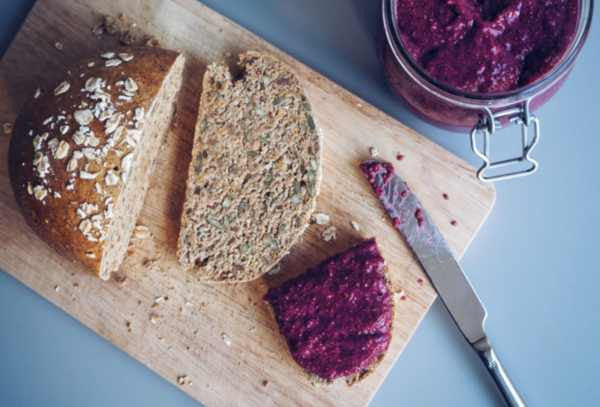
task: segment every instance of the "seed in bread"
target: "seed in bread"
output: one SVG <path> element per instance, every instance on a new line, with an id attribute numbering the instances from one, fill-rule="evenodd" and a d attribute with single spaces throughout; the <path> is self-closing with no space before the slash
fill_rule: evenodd
<path id="1" fill-rule="evenodd" d="M 249 51 L 240 57 L 241 78 L 234 80 L 228 67 L 222 64 L 210 65 L 204 77 L 199 117 L 197 122 L 178 246 L 178 259 L 182 265 L 197 272 L 200 279 L 218 282 L 241 282 L 255 279 L 273 268 L 299 238 L 309 223 L 311 213 L 314 209 L 319 186 L 321 169 L 321 143 L 309 103 L 297 78 L 285 64 L 269 56 Z"/>
<path id="2" fill-rule="evenodd" d="M 44 240 L 67 256 L 82 263 L 104 279 L 117 270 L 126 253 L 127 246 L 143 203 L 156 156 L 170 125 L 177 93 L 181 85 L 184 58 L 175 51 L 141 47 L 109 52 L 83 61 L 70 70 L 71 74 L 45 92 L 36 89 L 33 99 L 18 118 L 10 148 L 10 177 L 17 201 L 27 221 Z"/>

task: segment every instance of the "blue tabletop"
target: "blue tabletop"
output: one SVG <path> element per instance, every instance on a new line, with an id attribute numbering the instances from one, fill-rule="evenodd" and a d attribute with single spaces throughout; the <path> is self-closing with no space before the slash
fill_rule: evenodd
<path id="1" fill-rule="evenodd" d="M 542 140 L 534 155 L 542 162 L 538 173 L 530 177 L 497 184 L 497 205 L 461 263 L 489 310 L 488 330 L 504 363 L 530 406 L 600 406 L 600 353 L 596 350 L 600 340 L 600 294 L 600 267 L 595 254 L 600 226 L 600 183 L 598 175 L 600 96 L 600 32 L 594 27 L 575 70 L 559 93 L 538 112 L 542 122 Z M 183 393 L 6 274 L 0 272 L 0 406 L 191 406 L 198 405 Z M 386 88 L 375 53 L 373 38 L 379 26 L 379 0 L 255 0 L 246 3 L 235 0 L 204 0 L 206 4 L 253 31 L 386 112 L 475 165 L 466 136 L 435 129 L 408 113 Z M 373 406 L 501 406 L 484 368 L 457 331 L 438 301 L 425 319 L 373 401 Z M 0 54 L 5 50 L 34 1 L 30 0 L 1 0 L 0 5 Z M 497 137 L 498 154 L 510 154 L 515 148 L 508 133 Z"/>

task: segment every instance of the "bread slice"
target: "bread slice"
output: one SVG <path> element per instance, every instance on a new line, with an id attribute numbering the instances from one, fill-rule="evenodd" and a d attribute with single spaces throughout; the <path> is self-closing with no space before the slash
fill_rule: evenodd
<path id="1" fill-rule="evenodd" d="M 177 94 L 181 85 L 184 58 L 177 52 L 155 48 L 124 48 L 86 59 L 69 70 L 63 81 L 45 92 L 36 92 L 34 99 L 23 111 L 17 120 L 9 154 L 10 178 L 17 201 L 27 221 L 40 237 L 65 255 L 84 264 L 105 280 L 118 269 L 126 253 L 129 240 L 144 202 L 155 160 L 169 130 Z"/>
<path id="2" fill-rule="evenodd" d="M 235 80 L 225 64 L 210 64 L 204 77 L 199 117 L 197 122 L 178 245 L 178 261 L 186 267 L 197 271 L 200 279 L 216 282 L 242 282 L 255 279 L 270 270 L 289 250 L 305 230 L 315 205 L 321 174 L 321 140 L 312 115 L 310 105 L 296 77 L 285 64 L 269 56 L 254 52 L 248 52 L 240 56 L 241 77 Z"/>
<path id="3" fill-rule="evenodd" d="M 281 333 L 285 337 L 292 357 L 309 375 L 313 383 L 330 383 L 338 379 L 345 379 L 348 384 L 353 384 L 370 374 L 383 358 L 390 344 L 394 314 L 393 298 L 385 272 L 385 262 L 379 251 L 375 239 L 369 239 L 325 261 L 301 275 L 287 281 L 279 287 L 271 288 L 264 299 L 271 305 Z"/>

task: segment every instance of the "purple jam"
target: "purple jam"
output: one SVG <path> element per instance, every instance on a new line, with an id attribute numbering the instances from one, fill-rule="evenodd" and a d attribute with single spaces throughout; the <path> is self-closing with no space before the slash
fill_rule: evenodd
<path id="1" fill-rule="evenodd" d="M 385 189 L 391 177 L 395 176 L 395 170 L 392 164 L 386 161 L 372 160 L 368 160 L 360 163 L 360 169 L 365 176 L 375 194 L 382 202 L 387 200 L 385 194 Z M 400 228 L 404 220 L 397 211 L 392 211 L 389 204 L 384 204 L 385 208 L 389 215 L 395 227 Z M 400 201 L 406 198 L 410 190 L 406 182 L 403 190 L 397 192 L 392 196 L 387 196 L 396 201 Z M 421 212 L 414 213 L 420 227 L 425 220 L 421 210 L 417 209 Z"/>
<path id="2" fill-rule="evenodd" d="M 578 15 L 578 0 L 399 0 L 397 11 L 397 24 L 402 44 L 415 61 L 433 78 L 461 91 L 483 93 L 501 92 L 516 89 L 536 81 L 556 66 L 574 38 Z"/>
<path id="3" fill-rule="evenodd" d="M 381 198 L 384 192 L 383 188 L 388 181 L 395 173 L 393 165 L 389 162 L 374 160 L 369 160 L 360 164 L 360 169 L 366 177 L 377 197 Z M 377 183 L 377 177 L 379 174 L 382 178 L 381 183 Z"/>
<path id="4" fill-rule="evenodd" d="M 381 358 L 389 346 L 393 316 L 393 301 L 384 276 L 385 263 L 378 249 L 375 239 L 370 239 L 340 254 L 330 258 L 296 278 L 289 280 L 279 287 L 270 289 L 265 298 L 272 306 L 282 335 L 286 338 L 291 354 L 298 364 L 308 372 L 328 381 L 357 374 L 367 370 Z"/>

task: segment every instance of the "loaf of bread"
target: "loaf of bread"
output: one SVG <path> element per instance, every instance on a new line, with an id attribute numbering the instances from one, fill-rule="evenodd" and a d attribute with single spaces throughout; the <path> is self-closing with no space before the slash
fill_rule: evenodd
<path id="1" fill-rule="evenodd" d="M 296 77 L 285 64 L 269 56 L 254 52 L 248 52 L 240 56 L 241 75 L 235 78 L 225 64 L 211 64 L 205 74 L 191 162 L 189 169 L 186 194 L 178 245 L 178 259 L 182 265 L 197 272 L 200 279 L 217 282 L 242 282 L 254 279 L 269 271 L 289 250 L 305 230 L 315 205 L 321 174 L 321 139 L 313 118 L 310 105 Z"/>
<path id="2" fill-rule="evenodd" d="M 155 160 L 169 130 L 177 94 L 181 85 L 184 59 L 178 52 L 154 48 L 127 48 L 104 53 L 85 60 L 70 69 L 60 83 L 44 92 L 38 89 L 17 120 L 10 146 L 9 161 L 11 183 L 18 203 L 28 223 L 43 240 L 70 258 L 80 262 L 106 280 L 118 269 L 124 257 L 147 191 Z"/>

